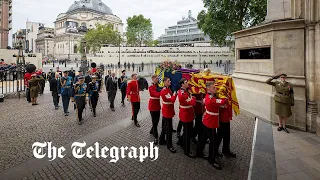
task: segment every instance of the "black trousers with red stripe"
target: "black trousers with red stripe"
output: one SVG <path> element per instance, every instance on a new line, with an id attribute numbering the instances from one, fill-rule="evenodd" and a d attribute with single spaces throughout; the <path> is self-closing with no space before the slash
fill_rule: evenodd
<path id="1" fill-rule="evenodd" d="M 152 126 L 151 130 L 154 137 L 157 138 L 158 138 L 158 126 L 160 118 L 160 111 L 150 111 L 151 116 L 152 120 Z"/>
<path id="2" fill-rule="evenodd" d="M 203 151 L 206 143 L 208 139 L 210 140 L 209 147 L 209 156 L 208 158 L 209 162 L 214 162 L 215 160 L 216 155 L 218 151 L 217 145 L 217 141 L 216 128 L 208 128 L 203 125 L 204 129 L 203 133 L 199 142 L 196 149 L 197 156 L 201 156 L 203 155 Z"/>
<path id="3" fill-rule="evenodd" d="M 183 140 L 183 146 L 184 152 L 187 156 L 190 152 L 190 140 L 192 136 L 193 132 L 193 121 L 189 122 L 184 122 L 183 125 L 184 129 L 183 130 L 183 134 L 181 139 Z"/>
<path id="4" fill-rule="evenodd" d="M 135 124 L 138 123 L 137 118 L 138 113 L 140 109 L 140 102 L 132 102 L 132 117 L 134 121 Z"/>

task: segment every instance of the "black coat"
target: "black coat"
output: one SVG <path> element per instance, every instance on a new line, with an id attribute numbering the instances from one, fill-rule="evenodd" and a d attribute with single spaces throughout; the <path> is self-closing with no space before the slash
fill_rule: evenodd
<path id="1" fill-rule="evenodd" d="M 107 80 L 106 87 L 107 91 L 117 91 L 117 82 L 118 80 L 115 76 L 115 81 L 112 81 L 112 77 L 109 77 Z"/>
<path id="2" fill-rule="evenodd" d="M 148 90 L 148 84 L 147 80 L 143 77 L 141 77 L 138 79 L 138 83 L 141 91 L 145 90 L 144 89 Z"/>
<path id="3" fill-rule="evenodd" d="M 107 81 L 110 76 L 111 75 L 106 75 L 104 81 L 106 87 L 107 85 Z"/>
<path id="4" fill-rule="evenodd" d="M 85 83 L 88 84 L 92 81 L 92 79 L 90 75 L 86 75 L 88 76 L 85 76 Z"/>
<path id="5" fill-rule="evenodd" d="M 61 81 L 58 81 L 54 78 L 50 80 L 50 91 L 54 92 L 58 92 L 59 82 Z"/>
<path id="6" fill-rule="evenodd" d="M 128 78 L 126 76 L 122 76 L 118 79 L 118 83 L 119 89 L 124 90 L 126 90 L 127 86 L 127 82 L 124 82 L 123 86 L 122 83 L 120 82 L 122 82 L 124 78 Z"/>

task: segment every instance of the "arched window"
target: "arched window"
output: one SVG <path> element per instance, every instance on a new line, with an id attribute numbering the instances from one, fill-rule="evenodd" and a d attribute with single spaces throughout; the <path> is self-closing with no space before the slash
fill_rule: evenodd
<path id="1" fill-rule="evenodd" d="M 83 22 L 81 25 L 81 26 L 86 27 L 86 23 Z"/>
<path id="2" fill-rule="evenodd" d="M 78 52 L 77 45 L 74 45 L 74 53 L 77 53 Z"/>

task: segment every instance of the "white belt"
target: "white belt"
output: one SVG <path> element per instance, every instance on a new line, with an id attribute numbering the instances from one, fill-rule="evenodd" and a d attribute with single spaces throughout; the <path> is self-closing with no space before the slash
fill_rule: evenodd
<path id="1" fill-rule="evenodd" d="M 168 104 L 166 105 L 174 104 L 171 102 L 162 102 L 164 104 Z"/>
<path id="2" fill-rule="evenodd" d="M 181 106 L 180 104 L 180 108 L 189 109 L 187 108 L 192 108 L 192 106 Z"/>
<path id="3" fill-rule="evenodd" d="M 207 110 L 206 109 L 206 113 L 210 115 L 217 116 L 220 114 L 218 113 L 209 112 L 208 110 Z"/>
<path id="4" fill-rule="evenodd" d="M 161 98 L 154 97 L 150 97 L 150 99 L 159 99 Z"/>

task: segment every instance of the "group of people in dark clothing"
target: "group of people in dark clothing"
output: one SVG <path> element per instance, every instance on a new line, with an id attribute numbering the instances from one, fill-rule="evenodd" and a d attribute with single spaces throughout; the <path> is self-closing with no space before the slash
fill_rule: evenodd
<path id="1" fill-rule="evenodd" d="M 87 101 L 92 112 L 94 117 L 96 117 L 96 110 L 99 99 L 99 93 L 102 92 L 102 80 L 103 72 L 98 66 L 97 68 L 93 68 L 86 72 L 86 76 L 83 75 L 83 72 L 79 71 L 79 74 L 75 76 L 76 75 L 72 71 L 68 71 L 60 72 L 57 67 L 57 72 L 50 71 L 50 91 L 52 92 L 53 102 L 56 110 L 59 108 L 59 100 L 61 96 L 65 116 L 69 116 L 69 101 L 74 102 L 74 107 L 77 111 L 78 123 L 81 124 L 83 123 L 83 119 L 82 115 L 87 103 Z M 119 78 L 115 77 L 115 73 L 113 73 L 109 70 L 107 75 L 105 77 L 105 84 L 106 90 L 108 94 L 108 99 L 110 103 L 110 107 L 112 111 L 115 111 L 114 105 L 114 101 L 118 88 L 121 90 L 122 96 L 121 102 L 123 107 L 125 105 L 124 101 L 126 94 L 127 82 L 127 78 L 125 75 L 125 70 L 122 71 L 122 76 Z"/>
<path id="2" fill-rule="evenodd" d="M 77 110 L 78 123 L 81 124 L 83 123 L 83 119 L 82 114 L 86 106 L 87 102 L 89 102 L 89 105 L 94 117 L 96 117 L 96 109 L 99 98 L 99 91 L 101 91 L 101 87 L 102 81 L 101 77 L 103 72 L 99 68 L 92 70 L 88 71 L 86 76 L 83 76 L 83 72 L 79 71 L 79 74 L 75 76 L 74 70 L 61 72 L 57 68 L 57 72 L 50 71 L 50 90 L 52 93 L 53 101 L 56 111 L 59 107 L 59 100 L 61 96 L 65 116 L 69 116 L 69 107 L 70 99 L 74 104 L 74 109 Z"/>

